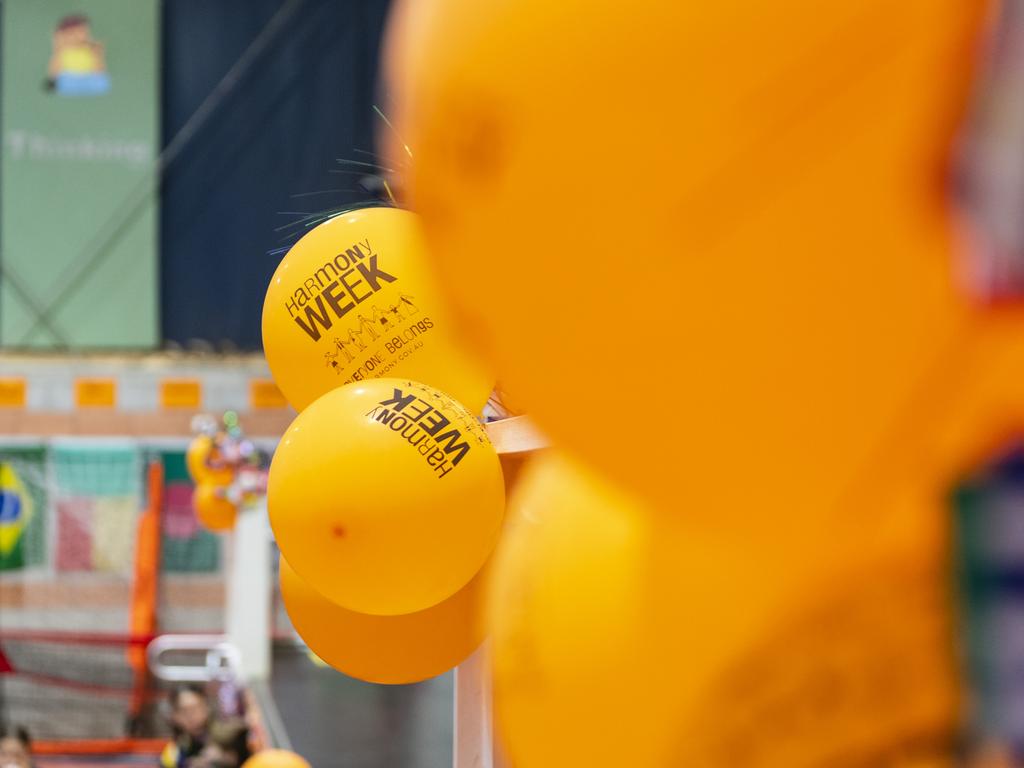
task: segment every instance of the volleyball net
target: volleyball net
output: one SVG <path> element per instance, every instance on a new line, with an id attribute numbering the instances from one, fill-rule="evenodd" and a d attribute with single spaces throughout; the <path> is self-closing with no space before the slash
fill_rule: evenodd
<path id="1" fill-rule="evenodd" d="M 0 446 L 0 722 L 26 726 L 34 737 L 37 754 L 124 754 L 155 751 L 167 736 L 166 685 L 153 678 L 146 665 L 146 646 L 158 632 L 223 632 L 223 541 L 199 527 L 191 510 L 191 486 L 184 463 L 184 442 L 151 444 L 141 440 L 56 440 Z"/>

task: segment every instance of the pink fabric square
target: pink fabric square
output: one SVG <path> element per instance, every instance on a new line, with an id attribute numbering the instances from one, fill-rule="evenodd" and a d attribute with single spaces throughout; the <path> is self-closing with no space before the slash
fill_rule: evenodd
<path id="1" fill-rule="evenodd" d="M 162 511 L 163 531 L 168 538 L 177 539 L 190 539 L 196 536 L 200 530 L 192 505 L 193 486 L 189 483 L 170 483 L 165 487 L 164 507 Z"/>
<path id="2" fill-rule="evenodd" d="M 91 499 L 82 497 L 68 497 L 57 500 L 57 510 L 58 518 L 55 566 L 58 571 L 91 571 L 93 567 L 93 551 L 92 532 L 93 504 Z"/>

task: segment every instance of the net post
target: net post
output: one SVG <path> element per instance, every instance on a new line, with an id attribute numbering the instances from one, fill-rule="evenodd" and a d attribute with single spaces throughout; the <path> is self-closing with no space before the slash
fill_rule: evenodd
<path id="1" fill-rule="evenodd" d="M 271 538 L 265 497 L 240 511 L 231 538 L 232 555 L 228 575 L 226 617 L 227 640 L 240 652 L 242 677 L 248 682 L 269 679 L 271 660 L 271 574 L 272 568 L 270 544 Z"/>
<path id="2" fill-rule="evenodd" d="M 139 716 L 145 703 L 148 676 L 145 645 L 157 630 L 157 603 L 160 560 L 160 540 L 161 516 L 164 488 L 163 463 L 158 460 L 151 460 L 147 467 L 147 508 L 138 522 L 129 627 L 130 639 L 128 658 L 133 671 L 134 683 L 130 714 L 133 718 Z"/>
<path id="3" fill-rule="evenodd" d="M 453 741 L 453 768 L 496 768 L 492 730 L 492 698 L 486 647 L 481 647 L 454 670 L 454 718 Z"/>

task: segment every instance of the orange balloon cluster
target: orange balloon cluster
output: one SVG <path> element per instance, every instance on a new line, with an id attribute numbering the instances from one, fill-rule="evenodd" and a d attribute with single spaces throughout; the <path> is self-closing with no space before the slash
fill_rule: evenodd
<path id="1" fill-rule="evenodd" d="M 230 466 L 214 466 L 210 461 L 216 453 L 216 449 L 213 438 L 208 435 L 202 434 L 195 437 L 190 443 L 186 452 L 186 466 L 195 486 L 192 503 L 198 521 L 207 529 L 213 531 L 227 531 L 233 529 L 237 516 L 237 506 L 226 496 L 226 491 L 233 479 L 234 473 Z"/>
<path id="2" fill-rule="evenodd" d="M 197 519 L 207 529 L 213 531 L 227 531 L 234 528 L 239 508 L 265 494 L 266 482 L 265 457 L 252 441 L 245 438 L 236 413 L 230 410 L 224 414 L 222 427 L 218 427 L 216 419 L 203 413 L 193 418 L 193 429 L 198 432 L 186 450 L 186 467 L 195 485 L 192 502 Z"/>
<path id="3" fill-rule="evenodd" d="M 476 415 L 492 391 L 493 381 L 460 345 L 452 317 L 435 283 L 415 214 L 388 207 L 345 212 L 316 227 L 293 247 L 279 265 L 267 293 L 263 317 L 264 346 L 274 379 L 299 413 L 283 437 L 273 459 L 268 484 L 268 509 L 281 554 L 281 588 L 285 605 L 297 631 L 317 656 L 344 673 L 376 683 L 408 683 L 434 676 L 455 666 L 481 643 L 483 631 L 477 608 L 483 569 L 497 541 L 504 512 L 504 485 L 498 457 Z"/>

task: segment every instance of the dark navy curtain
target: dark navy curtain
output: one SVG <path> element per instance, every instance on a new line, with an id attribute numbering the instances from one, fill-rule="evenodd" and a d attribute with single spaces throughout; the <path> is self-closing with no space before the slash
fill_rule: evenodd
<path id="1" fill-rule="evenodd" d="M 164 171 L 161 208 L 161 307 L 164 342 L 192 346 L 199 340 L 220 349 L 260 349 L 260 311 L 265 288 L 281 254 L 275 252 L 306 230 L 301 226 L 275 231 L 300 219 L 300 213 L 327 210 L 371 198 L 372 182 L 360 176 L 373 170 L 357 163 L 373 162 L 374 134 L 383 125 L 372 109 L 380 101 L 377 78 L 381 40 L 389 0 L 305 0 L 296 7 L 283 0 L 164 0 L 163 130 L 166 147 L 234 64 L 281 9 L 287 14 L 267 47 Z M 338 158 L 357 162 L 339 165 Z"/>

